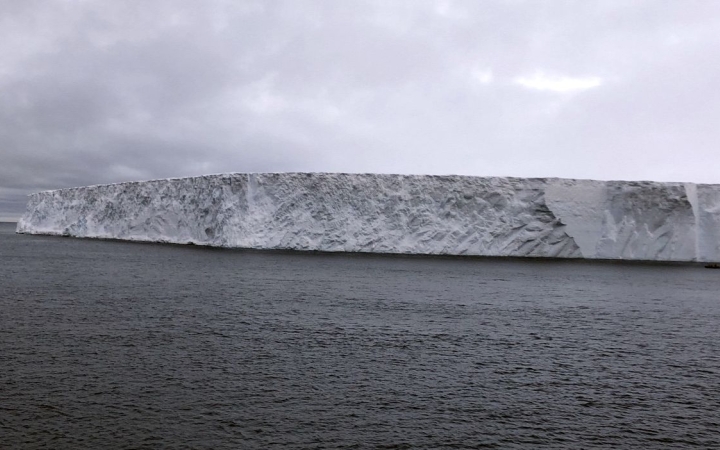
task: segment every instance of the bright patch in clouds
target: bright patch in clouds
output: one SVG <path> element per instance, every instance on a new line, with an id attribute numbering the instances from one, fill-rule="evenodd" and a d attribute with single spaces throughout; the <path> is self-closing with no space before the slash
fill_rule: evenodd
<path id="1" fill-rule="evenodd" d="M 526 88 L 544 91 L 548 91 L 564 93 L 582 91 L 598 87 L 602 84 L 602 79 L 598 77 L 578 77 L 556 76 L 550 75 L 540 72 L 528 77 L 519 77 L 515 78 L 514 82 Z"/>
<path id="2" fill-rule="evenodd" d="M 478 82 L 482 84 L 490 84 L 493 80 L 493 74 L 491 70 L 474 69 L 472 72 L 472 77 Z"/>

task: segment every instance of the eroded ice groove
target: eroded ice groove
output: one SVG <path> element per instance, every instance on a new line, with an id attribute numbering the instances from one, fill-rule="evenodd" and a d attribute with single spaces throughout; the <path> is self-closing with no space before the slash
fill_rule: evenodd
<path id="1" fill-rule="evenodd" d="M 27 209 L 16 230 L 21 233 L 48 234 L 245 248 L 397 253 L 658 260 L 720 260 L 720 185 L 642 182 L 606 182 L 587 180 L 498 178 L 356 174 L 286 173 L 282 174 L 231 174 L 125 183 L 41 192 L 30 196 Z"/>

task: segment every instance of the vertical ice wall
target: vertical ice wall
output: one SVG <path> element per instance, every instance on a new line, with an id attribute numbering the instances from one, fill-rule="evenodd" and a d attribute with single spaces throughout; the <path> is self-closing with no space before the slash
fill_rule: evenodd
<path id="1" fill-rule="evenodd" d="M 568 233 L 577 241 L 585 258 L 685 261 L 695 260 L 698 253 L 698 230 L 694 200 L 694 184 L 646 182 L 625 182 L 615 181 L 605 182 L 586 180 L 555 180 L 549 184 L 547 191 L 550 206 L 568 226 Z"/>
<path id="2" fill-rule="evenodd" d="M 31 194 L 26 213 L 18 224 L 17 232 L 197 244 L 228 247 L 333 251 L 475 255 L 692 261 L 715 261 L 720 259 L 720 186 L 647 182 L 606 182 L 587 180 L 496 178 L 449 176 L 407 176 L 401 175 L 288 173 L 284 174 L 233 174 L 92 186 Z"/>
<path id="3" fill-rule="evenodd" d="M 697 245 L 697 259 L 700 261 L 720 261 L 720 189 L 718 185 L 699 184 L 696 186 L 697 196 L 697 211 L 696 220 L 698 232 Z"/>

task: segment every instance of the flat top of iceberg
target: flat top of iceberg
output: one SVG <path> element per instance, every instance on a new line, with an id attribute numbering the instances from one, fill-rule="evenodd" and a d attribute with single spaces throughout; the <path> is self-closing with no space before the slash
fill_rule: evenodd
<path id="1" fill-rule="evenodd" d="M 82 186 L 78 186 L 40 191 L 47 193 L 84 188 L 90 188 L 133 184 L 138 183 L 148 183 L 192 179 L 217 178 L 227 177 L 273 175 L 331 177 L 386 177 L 409 178 L 454 179 L 472 179 L 521 181 L 548 182 L 553 181 L 563 183 L 605 183 L 618 184 L 622 183 L 637 184 L 686 185 L 690 184 L 712 186 L 720 186 L 712 184 L 672 181 L 634 180 L 601 180 L 577 178 L 553 177 L 528 177 L 506 176 L 484 176 L 449 174 L 410 174 L 354 172 L 224 172 L 218 173 L 188 176 L 125 181 L 112 183 L 104 183 Z"/>

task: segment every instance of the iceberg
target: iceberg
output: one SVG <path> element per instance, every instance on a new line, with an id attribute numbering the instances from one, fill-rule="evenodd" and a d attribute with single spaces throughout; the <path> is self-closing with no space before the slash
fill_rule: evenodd
<path id="1" fill-rule="evenodd" d="M 720 185 L 639 181 L 602 181 L 549 178 L 534 178 L 322 173 L 235 173 L 82 187 L 41 192 L 29 195 L 27 209 L 17 226 L 17 233 L 58 235 L 237 248 L 442 255 L 460 255 L 676 261 L 720 261 Z"/>

